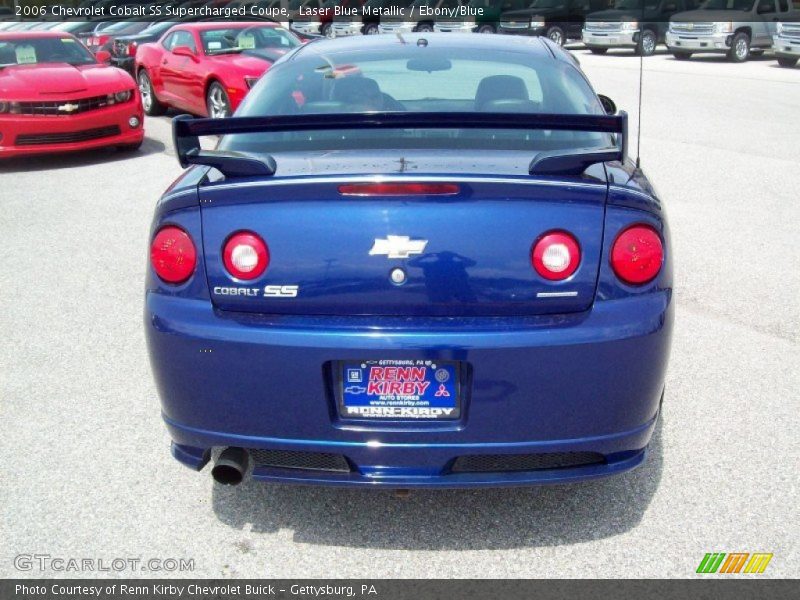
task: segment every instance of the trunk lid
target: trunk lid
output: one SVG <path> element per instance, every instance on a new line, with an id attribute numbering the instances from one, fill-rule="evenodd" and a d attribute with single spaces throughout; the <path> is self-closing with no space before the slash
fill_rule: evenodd
<path id="1" fill-rule="evenodd" d="M 210 183 L 200 188 L 206 270 L 213 303 L 222 310 L 279 314 L 436 316 L 500 316 L 574 312 L 588 309 L 594 300 L 600 258 L 607 187 L 602 164 L 590 169 L 599 176 L 565 180 L 532 178 L 527 174 L 530 152 L 487 152 L 482 159 L 455 160 L 464 153 L 374 152 L 370 154 L 339 152 L 275 156 L 280 171 L 271 179 Z M 580 267 L 567 281 L 553 282 L 540 277 L 531 266 L 531 247 L 543 233 L 562 229 L 574 235 L 581 247 Z M 253 281 L 237 281 L 224 268 L 222 250 L 229 235 L 242 229 L 257 233 L 268 245 L 271 261 L 265 273 Z M 339 185 L 374 181 L 378 177 L 383 181 L 457 183 L 458 194 L 438 196 L 342 196 Z M 407 277 L 402 286 L 392 282 L 390 273 L 400 267 Z"/>

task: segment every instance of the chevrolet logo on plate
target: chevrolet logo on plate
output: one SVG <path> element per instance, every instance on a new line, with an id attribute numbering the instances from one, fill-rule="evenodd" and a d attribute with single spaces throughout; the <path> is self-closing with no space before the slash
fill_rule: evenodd
<path id="1" fill-rule="evenodd" d="M 374 244 L 369 252 L 369 255 L 385 255 L 391 259 L 402 259 L 407 258 L 413 254 L 422 254 L 427 246 L 428 240 L 413 240 L 406 236 L 400 236 L 388 235 L 386 239 L 375 239 Z"/>
<path id="2" fill-rule="evenodd" d="M 77 104 L 73 104 L 70 103 L 58 106 L 58 111 L 63 112 L 73 112 L 78 110 L 79 109 L 79 105 Z"/>

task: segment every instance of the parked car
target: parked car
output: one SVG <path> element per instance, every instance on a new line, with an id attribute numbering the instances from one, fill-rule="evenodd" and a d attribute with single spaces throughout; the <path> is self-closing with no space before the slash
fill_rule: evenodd
<path id="1" fill-rule="evenodd" d="M 467 0 L 414 0 L 410 3 L 403 0 L 393 0 L 405 9 L 405 20 L 395 19 L 382 19 L 379 26 L 379 33 L 433 32 L 436 19 L 428 13 L 423 13 L 421 9 L 426 8 L 436 10 L 459 8 Z"/>
<path id="2" fill-rule="evenodd" d="M 135 59 L 138 47 L 146 43 L 156 42 L 172 27 L 178 22 L 170 21 L 159 21 L 152 24 L 137 34 L 117 36 L 114 40 L 111 50 L 111 64 L 127 71 L 133 75 L 135 72 Z"/>
<path id="3" fill-rule="evenodd" d="M 93 21 L 65 21 L 57 24 L 52 30 L 71 34 L 79 39 L 84 40 L 90 36 L 98 27 L 98 23 Z M 111 23 L 107 23 L 109 26 Z"/>
<path id="4" fill-rule="evenodd" d="M 117 22 L 108 24 L 87 37 L 85 42 L 89 50 L 95 53 L 101 50 L 111 53 L 114 41 L 117 36 L 137 34 L 147 28 L 152 23 L 145 21 L 129 21 L 125 22 Z"/>
<path id="5" fill-rule="evenodd" d="M 369 7 L 380 6 L 384 0 L 339 0 L 325 5 L 326 10 L 333 10 L 335 6 L 344 9 L 348 9 L 348 14 L 343 14 L 337 17 L 335 13 L 331 16 L 331 30 L 326 32 L 328 37 L 338 37 L 363 34 L 370 35 L 377 33 L 377 28 L 379 17 L 369 12 Z M 358 12 L 350 14 L 349 10 Z"/>
<path id="6" fill-rule="evenodd" d="M 0 125 L 0 159 L 25 155 L 64 152 L 111 146 L 123 149 L 136 149 L 141 145 L 144 137 L 142 106 L 134 80 L 126 72 L 99 63 L 103 56 L 94 57 L 76 37 L 66 33 L 45 31 L 41 32 L 0 32 Z"/>
<path id="7" fill-rule="evenodd" d="M 777 32 L 777 23 L 790 15 L 788 0 L 707 0 L 696 10 L 677 14 L 672 18 L 666 37 L 667 46 L 677 60 L 687 60 L 695 53 L 715 53 L 726 54 L 732 62 L 745 62 L 752 54 L 761 53 L 772 46 L 773 37 Z"/>
<path id="8" fill-rule="evenodd" d="M 476 15 L 473 19 L 463 20 L 437 20 L 434 25 L 434 30 L 438 32 L 447 32 L 464 33 L 473 32 L 486 34 L 491 33 L 496 33 L 499 26 L 501 13 L 522 9 L 529 5 L 529 0 L 470 0 L 465 4 L 473 9 L 482 9 L 482 14 Z"/>
<path id="9" fill-rule="evenodd" d="M 795 66 L 800 58 L 800 0 L 794 0 L 794 7 L 798 12 L 788 16 L 785 22 L 778 23 L 776 29 L 776 34 L 773 39 L 773 50 L 780 66 L 790 68 Z"/>
<path id="10" fill-rule="evenodd" d="M 145 112 L 149 115 L 163 114 L 169 106 L 195 114 L 219 118 L 230 116 L 254 84 L 272 64 L 287 52 L 301 44 L 300 40 L 289 31 L 272 22 L 226 22 L 184 23 L 173 27 L 157 42 L 140 45 L 136 53 L 135 70 Z"/>
<path id="11" fill-rule="evenodd" d="M 581 39 L 581 34 L 585 18 L 589 13 L 605 9 L 607 5 L 607 0 L 533 0 L 526 9 L 505 12 L 501 16 L 499 32 L 506 34 L 545 36 L 558 45 L 562 45 L 568 41 Z"/>
<path id="12" fill-rule="evenodd" d="M 653 55 L 659 43 L 665 43 L 665 38 L 670 18 L 677 13 L 695 9 L 697 5 L 696 0 L 616 0 L 612 8 L 587 15 L 582 34 L 583 42 L 592 53 L 603 54 L 610 48 L 630 48 L 646 56 Z"/>
<path id="13" fill-rule="evenodd" d="M 290 29 L 297 34 L 315 36 L 319 35 L 328 36 L 331 29 L 332 15 L 329 17 L 327 9 L 323 9 L 324 4 L 331 4 L 337 0 L 290 0 L 289 5 L 290 25 Z M 324 13 L 327 17 L 325 22 L 326 26 L 323 31 L 321 16 Z"/>
<path id="14" fill-rule="evenodd" d="M 573 481 L 623 472 L 642 463 L 660 413 L 673 319 L 671 249 L 664 207 L 644 175 L 626 155 L 626 116 L 595 94 L 573 56 L 543 39 L 524 44 L 503 36 L 410 35 L 400 45 L 394 36 L 324 40 L 307 45 L 267 73 L 232 119 L 208 122 L 181 116 L 172 121 L 176 152 L 186 171 L 158 202 L 151 231 L 144 323 L 149 354 L 175 458 L 198 471 L 214 457 L 212 474 L 219 483 L 239 483 L 246 475 L 264 481 L 390 488 L 519 485 Z M 217 150 L 201 150 L 200 136 L 223 134 Z M 331 75 L 345 65 L 351 75 Z"/>

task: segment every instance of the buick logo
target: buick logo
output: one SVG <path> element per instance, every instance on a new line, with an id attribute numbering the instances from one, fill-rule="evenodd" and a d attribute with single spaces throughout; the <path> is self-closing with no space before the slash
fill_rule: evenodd
<path id="1" fill-rule="evenodd" d="M 401 236 L 389 235 L 384 239 L 375 239 L 374 244 L 370 250 L 368 255 L 384 255 L 391 259 L 402 259 L 407 258 L 411 255 L 422 254 L 427 246 L 428 240 L 413 240 L 407 236 Z"/>
<path id="2" fill-rule="evenodd" d="M 69 103 L 62 105 L 58 106 L 58 111 L 62 112 L 66 112 L 68 113 L 77 111 L 79 108 L 79 104 L 74 104 Z"/>

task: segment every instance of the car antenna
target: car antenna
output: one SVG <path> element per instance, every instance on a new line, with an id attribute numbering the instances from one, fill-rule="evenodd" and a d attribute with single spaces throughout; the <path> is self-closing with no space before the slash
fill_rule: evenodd
<path id="1" fill-rule="evenodd" d="M 644 0 L 640 0 L 641 4 L 641 12 L 639 24 L 639 48 L 640 68 L 638 104 L 637 127 L 637 148 L 635 164 L 636 171 L 640 169 L 641 161 L 641 136 L 642 114 L 643 73 L 644 55 L 644 44 L 643 33 L 644 35 L 645 4 Z"/>

